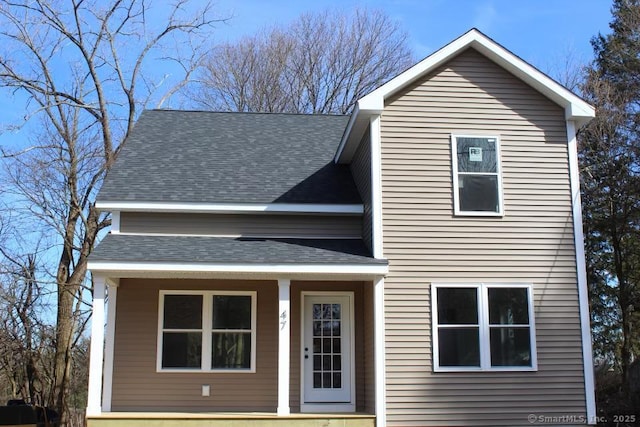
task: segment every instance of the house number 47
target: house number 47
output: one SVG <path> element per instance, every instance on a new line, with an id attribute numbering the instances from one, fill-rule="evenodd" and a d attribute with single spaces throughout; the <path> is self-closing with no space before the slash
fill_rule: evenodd
<path id="1" fill-rule="evenodd" d="M 282 312 L 279 317 L 280 318 L 280 322 L 281 330 L 283 330 L 287 322 L 287 312 L 286 310 Z"/>

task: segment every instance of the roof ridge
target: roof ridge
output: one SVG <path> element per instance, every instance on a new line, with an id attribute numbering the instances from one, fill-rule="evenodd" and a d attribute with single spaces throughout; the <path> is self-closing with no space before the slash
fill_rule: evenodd
<path id="1" fill-rule="evenodd" d="M 302 113 L 280 112 L 255 112 L 233 111 L 197 110 L 199 109 L 182 109 L 160 108 L 151 108 L 142 111 L 164 112 L 197 113 L 245 115 L 276 115 L 289 116 L 330 117 L 348 117 L 352 114 L 323 113 Z"/>

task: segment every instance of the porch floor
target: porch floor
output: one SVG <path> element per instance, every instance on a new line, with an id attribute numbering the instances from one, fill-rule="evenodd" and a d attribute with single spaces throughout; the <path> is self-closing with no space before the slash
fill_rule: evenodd
<path id="1" fill-rule="evenodd" d="M 218 412 L 206 413 L 150 412 L 110 412 L 87 417 L 87 427 L 179 427 L 183 426 L 190 427 L 240 427 L 249 425 L 256 427 L 375 427 L 375 416 L 370 414 L 356 413 L 294 413 L 287 416 L 279 416 L 274 413 L 249 412 L 235 413 Z"/>

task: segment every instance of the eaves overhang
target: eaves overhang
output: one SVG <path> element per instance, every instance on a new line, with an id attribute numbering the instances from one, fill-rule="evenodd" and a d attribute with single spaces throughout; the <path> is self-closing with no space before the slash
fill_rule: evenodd
<path id="1" fill-rule="evenodd" d="M 205 263 L 178 263 L 138 262 L 113 262 L 89 261 L 88 267 L 92 274 L 100 275 L 114 279 L 127 278 L 216 278 L 224 279 L 231 278 L 241 279 L 246 278 L 266 280 L 274 280 L 284 277 L 296 280 L 372 280 L 377 277 L 385 276 L 388 272 L 388 265 L 384 263 L 374 265 L 324 264 L 298 264 L 294 263 L 272 264 L 227 264 Z"/>
<path id="2" fill-rule="evenodd" d="M 565 112 L 565 120 L 575 122 L 576 129 L 586 125 L 595 115 L 595 109 L 588 103 L 554 80 L 476 29 L 472 29 L 466 33 L 359 100 L 350 119 L 334 159 L 335 163 L 349 163 L 372 117 L 380 115 L 384 109 L 385 101 L 419 79 L 427 75 L 466 49 L 472 48 L 497 64 L 563 108 Z"/>
<path id="3" fill-rule="evenodd" d="M 96 206 L 97 210 L 113 212 L 139 212 L 162 213 L 210 213 L 233 214 L 256 214 L 260 213 L 275 214 L 319 214 L 342 215 L 354 215 L 358 216 L 363 214 L 364 208 L 362 204 L 324 204 L 302 203 L 205 203 L 143 202 L 121 201 L 97 201 Z"/>

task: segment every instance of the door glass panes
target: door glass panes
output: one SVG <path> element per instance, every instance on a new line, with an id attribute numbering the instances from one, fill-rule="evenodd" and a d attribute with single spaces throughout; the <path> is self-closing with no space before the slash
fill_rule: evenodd
<path id="1" fill-rule="evenodd" d="M 341 304 L 313 304 L 312 309 L 312 323 L 313 343 L 312 347 L 313 369 L 313 387 L 327 389 L 342 387 L 342 354 L 341 350 L 342 346 L 342 308 Z"/>

